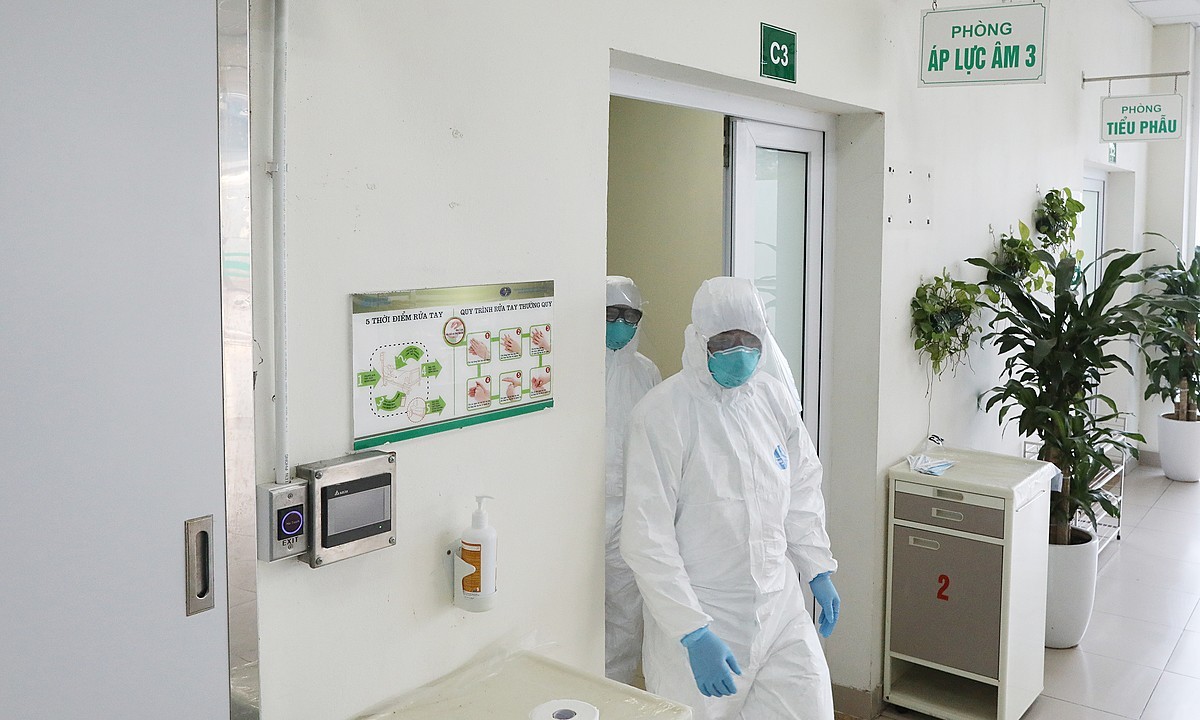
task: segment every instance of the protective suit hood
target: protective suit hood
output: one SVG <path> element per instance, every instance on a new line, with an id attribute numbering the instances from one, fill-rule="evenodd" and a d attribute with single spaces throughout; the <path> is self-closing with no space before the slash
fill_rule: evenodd
<path id="1" fill-rule="evenodd" d="M 608 276 L 606 280 L 606 305 L 625 305 L 639 310 L 643 309 L 643 300 L 640 291 L 630 278 L 623 276 Z M 623 348 L 614 351 L 606 349 L 606 365 L 612 365 L 614 361 L 621 362 L 631 362 L 637 354 L 640 336 L 640 325 L 632 338 Z"/>
<path id="2" fill-rule="evenodd" d="M 801 406 L 791 369 L 768 328 L 764 304 L 752 281 L 746 278 L 716 277 L 704 281 L 694 297 L 692 308 L 692 322 L 685 331 L 685 346 L 682 359 L 684 369 L 701 393 L 719 399 L 737 397 L 753 384 L 755 378 L 765 373 L 783 382 L 794 400 L 798 413 Z M 723 388 L 714 380 L 708 368 L 707 339 L 732 329 L 739 329 L 755 334 L 762 342 L 762 356 L 757 370 L 747 383 L 732 389 Z"/>
<path id="3" fill-rule="evenodd" d="M 741 329 L 752 333 L 762 339 L 767 332 L 767 325 L 763 304 L 752 282 L 746 278 L 717 277 L 704 281 L 695 295 L 692 306 L 692 324 L 702 335 L 709 337 L 733 329 Z"/>
<path id="4" fill-rule="evenodd" d="M 638 309 L 642 309 L 643 300 L 640 291 L 630 278 L 623 276 L 607 276 L 606 283 L 606 305 L 625 305 Z"/>

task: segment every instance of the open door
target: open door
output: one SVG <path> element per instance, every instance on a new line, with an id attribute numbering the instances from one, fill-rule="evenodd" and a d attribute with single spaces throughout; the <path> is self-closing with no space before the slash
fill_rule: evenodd
<path id="1" fill-rule="evenodd" d="M 815 443 L 819 439 L 823 214 L 824 210 L 825 133 L 817 131 L 731 118 L 727 123 L 729 217 L 727 224 L 727 243 L 730 275 L 753 279 L 766 304 L 768 323 L 790 365 L 802 400 L 804 421 Z"/>

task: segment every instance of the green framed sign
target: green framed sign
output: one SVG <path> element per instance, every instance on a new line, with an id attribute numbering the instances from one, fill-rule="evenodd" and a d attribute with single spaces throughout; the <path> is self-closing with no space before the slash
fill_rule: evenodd
<path id="1" fill-rule="evenodd" d="M 554 281 L 535 281 L 351 295 L 352 350 L 353 448 L 359 450 L 529 413 L 553 407 L 552 356 Z"/>
<path id="2" fill-rule="evenodd" d="M 918 86 L 923 87 L 960 85 L 1045 83 L 1046 8 L 1041 2 L 1031 3 L 959 7 L 941 10 L 924 10 L 921 14 L 921 37 Z"/>
<path id="3" fill-rule="evenodd" d="M 796 82 L 795 64 L 797 41 L 795 32 L 761 22 L 760 76 L 792 83 Z"/>

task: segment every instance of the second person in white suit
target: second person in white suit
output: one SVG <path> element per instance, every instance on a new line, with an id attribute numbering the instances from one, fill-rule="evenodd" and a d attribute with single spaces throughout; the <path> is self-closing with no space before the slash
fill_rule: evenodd
<path id="1" fill-rule="evenodd" d="M 660 372 L 653 362 L 638 352 L 638 336 L 643 304 L 641 294 L 631 279 L 620 276 L 608 276 L 606 286 L 606 462 L 605 637 L 606 677 L 628 684 L 634 684 L 642 648 L 643 622 L 642 602 L 632 573 L 620 555 L 618 543 L 623 505 L 624 477 L 624 448 L 627 426 L 634 405 L 653 387 L 662 381 Z"/>

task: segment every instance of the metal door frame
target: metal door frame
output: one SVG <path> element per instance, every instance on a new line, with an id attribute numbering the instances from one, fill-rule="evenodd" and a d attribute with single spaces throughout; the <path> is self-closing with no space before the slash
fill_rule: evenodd
<path id="1" fill-rule="evenodd" d="M 250 202 L 251 159 L 250 155 L 249 0 L 217 0 L 217 102 L 220 215 L 223 392 L 225 465 L 228 638 L 229 642 L 230 716 L 236 720 L 259 719 L 260 680 L 257 663 L 258 649 L 255 524 L 253 361 Z M 243 598 L 248 591 L 251 599 L 235 603 L 235 596 Z M 234 651 L 253 656 L 249 663 Z"/>

